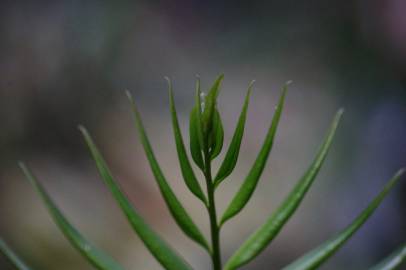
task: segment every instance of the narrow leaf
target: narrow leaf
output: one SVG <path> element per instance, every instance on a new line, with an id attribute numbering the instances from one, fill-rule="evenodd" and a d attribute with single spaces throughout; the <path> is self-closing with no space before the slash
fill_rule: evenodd
<path id="1" fill-rule="evenodd" d="M 226 221 L 234 216 L 239 213 L 248 202 L 252 195 L 257 185 L 259 179 L 262 173 L 265 166 L 270 152 L 272 148 L 274 139 L 281 114 L 283 107 L 287 89 L 287 86 L 284 87 L 277 106 L 273 117 L 271 125 L 266 136 L 265 140 L 259 153 L 252 167 L 247 176 L 236 195 L 234 197 L 226 210 L 223 215 L 220 225 L 223 225 Z"/>
<path id="2" fill-rule="evenodd" d="M 18 255 L 14 253 L 14 252 L 0 237 L 0 249 L 1 253 L 3 253 L 10 262 L 14 265 L 16 269 L 21 270 L 30 270 L 30 268 L 24 263 L 22 259 L 20 259 Z"/>
<path id="3" fill-rule="evenodd" d="M 63 214 L 58 208 L 46 191 L 29 169 L 23 163 L 19 163 L 20 166 L 24 173 L 26 177 L 34 187 L 37 192 L 40 196 L 46 206 L 54 221 L 65 236 L 70 242 L 92 265 L 98 269 L 103 270 L 124 270 L 115 260 L 105 253 L 96 247 L 81 235 L 81 234 L 66 218 Z"/>
<path id="4" fill-rule="evenodd" d="M 150 227 L 137 212 L 123 193 L 116 181 L 113 177 L 107 165 L 86 129 L 83 127 L 79 127 L 94 159 L 100 175 L 116 200 L 133 228 L 150 252 L 165 269 L 174 270 L 190 270 L 192 269 L 183 259 L 179 254 L 175 251 L 150 228 Z"/>
<path id="5" fill-rule="evenodd" d="M 195 98 L 195 105 L 197 108 L 196 116 L 197 122 L 198 123 L 196 126 L 198 140 L 200 147 L 200 148 L 202 152 L 204 148 L 205 150 L 205 145 L 203 133 L 201 120 L 202 108 L 201 94 L 200 85 L 200 79 L 201 78 L 197 77 L 196 85 Z"/>
<path id="6" fill-rule="evenodd" d="M 201 118 L 201 104 L 200 93 L 201 95 L 200 88 L 200 80 L 198 79 L 196 83 L 195 105 L 192 110 L 190 114 L 189 132 L 190 136 L 190 148 L 192 157 L 196 165 L 203 171 L 204 169 L 204 164 L 202 154 L 204 147 L 205 149 L 204 143 L 202 127 Z"/>
<path id="7" fill-rule="evenodd" d="M 224 75 L 220 75 L 216 80 L 205 98 L 204 104 L 204 110 L 202 114 L 202 118 L 203 132 L 207 137 L 210 132 L 212 127 L 213 118 L 215 111 L 218 96 L 220 88 L 220 85 L 224 77 Z"/>
<path id="8" fill-rule="evenodd" d="M 205 204 L 207 204 L 206 198 L 199 184 L 192 168 L 188 159 L 183 140 L 177 116 L 171 84 L 168 78 L 169 90 L 170 106 L 172 118 L 172 122 L 177 151 L 181 169 L 182 175 L 187 186 L 192 193 L 197 197 Z"/>
<path id="9" fill-rule="evenodd" d="M 405 243 L 386 258 L 378 264 L 369 270 L 392 270 L 399 269 L 399 268 L 406 260 L 406 243 Z"/>
<path id="10" fill-rule="evenodd" d="M 241 143 L 243 137 L 246 119 L 247 111 L 249 102 L 249 98 L 252 90 L 253 81 L 249 86 L 248 90 L 242 110 L 230 144 L 224 159 L 217 174 L 215 178 L 215 186 L 218 186 L 225 178 L 231 174 L 235 167 L 238 159 Z"/>
<path id="11" fill-rule="evenodd" d="M 220 153 L 222 149 L 223 145 L 224 137 L 224 131 L 222 121 L 219 113 L 217 109 L 216 108 L 215 113 L 213 119 L 214 128 L 211 136 L 212 136 L 213 143 L 210 155 L 211 160 L 215 159 Z"/>
<path id="12" fill-rule="evenodd" d="M 130 94 L 129 97 L 131 103 L 135 118 L 135 124 L 139 132 L 140 138 L 146 154 L 148 160 L 153 173 L 162 195 L 172 215 L 176 222 L 185 234 L 209 251 L 209 248 L 207 242 L 202 234 L 190 217 L 175 195 L 164 176 L 156 159 L 149 141 L 143 125 L 141 119 L 139 112 L 136 108 L 135 103 Z"/>
<path id="13" fill-rule="evenodd" d="M 380 204 L 385 197 L 388 193 L 393 187 L 400 178 L 404 171 L 406 170 L 402 169 L 387 183 L 383 189 L 365 209 L 361 213 L 352 223 L 339 233 L 318 247 L 306 254 L 283 269 L 284 270 L 311 270 L 316 269 L 324 262 L 334 254 L 346 241 L 350 239 L 353 234 L 364 224 Z"/>
<path id="14" fill-rule="evenodd" d="M 256 257 L 259 253 L 263 251 L 267 246 L 276 236 L 296 210 L 316 177 L 326 157 L 342 114 L 343 110 L 339 110 L 336 114 L 325 140 L 321 146 L 316 157 L 303 176 L 294 188 L 272 216 L 244 242 L 244 243 L 234 254 L 227 263 L 227 269 L 235 269 L 238 267 L 247 263 Z"/>

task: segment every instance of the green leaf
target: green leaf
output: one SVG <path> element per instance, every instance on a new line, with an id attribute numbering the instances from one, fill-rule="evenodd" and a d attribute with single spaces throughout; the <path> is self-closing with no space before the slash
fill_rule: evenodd
<path id="1" fill-rule="evenodd" d="M 54 221 L 65 236 L 70 242 L 92 265 L 98 269 L 103 270 L 124 270 L 115 260 L 105 253 L 96 247 L 82 236 L 80 232 L 67 220 L 63 214 L 58 208 L 51 198 L 47 193 L 43 187 L 29 169 L 23 163 L 19 163 L 20 166 L 24 173 L 26 177 L 34 187 L 37 192 L 40 196 L 46 206 Z"/>
<path id="2" fill-rule="evenodd" d="M 180 164 L 182 175 L 189 190 L 205 204 L 207 204 L 206 198 L 199 184 L 188 159 L 183 140 L 177 116 L 172 89 L 171 81 L 167 78 L 169 86 L 170 107 L 172 118 L 172 122 L 178 157 Z"/>
<path id="3" fill-rule="evenodd" d="M 81 126 L 79 128 L 82 133 L 94 159 L 100 175 L 125 214 L 130 224 L 151 253 L 165 269 L 174 270 L 190 270 L 192 269 L 177 252 L 172 249 L 169 245 L 156 234 L 137 212 L 131 204 L 126 196 L 124 195 L 116 181 L 113 177 L 107 165 L 93 141 L 86 129 Z"/>
<path id="4" fill-rule="evenodd" d="M 229 176 L 234 169 L 236 165 L 238 159 L 241 143 L 243 137 L 246 119 L 247 112 L 249 101 L 249 99 L 252 89 L 253 82 L 251 82 L 249 86 L 248 90 L 242 110 L 230 144 L 224 159 L 216 176 L 214 180 L 216 188 L 227 176 Z"/>
<path id="5" fill-rule="evenodd" d="M 181 204 L 172 190 L 164 176 L 156 159 L 142 123 L 140 115 L 137 109 L 134 101 L 129 93 L 128 94 L 131 103 L 135 118 L 135 124 L 139 132 L 140 138 L 146 154 L 148 160 L 153 173 L 162 195 L 172 215 L 176 222 L 185 234 L 205 248 L 206 250 L 210 250 L 206 240 L 198 228 L 192 220 L 184 208 Z"/>
<path id="6" fill-rule="evenodd" d="M 203 149 L 205 149 L 205 145 L 203 133 L 201 120 L 202 108 L 200 84 L 200 79 L 201 78 L 197 77 L 196 85 L 195 98 L 195 105 L 197 108 L 196 115 L 197 123 L 196 128 L 197 132 L 197 136 L 201 151 L 203 152 Z"/>
<path id="7" fill-rule="evenodd" d="M 222 121 L 219 113 L 217 109 L 216 108 L 215 113 L 213 119 L 213 125 L 214 127 L 210 136 L 212 143 L 209 142 L 209 146 L 210 144 L 211 146 L 210 156 L 211 160 L 215 159 L 220 153 L 222 149 L 223 145 L 224 137 L 224 131 Z"/>
<path id="8" fill-rule="evenodd" d="M 235 269 L 247 263 L 256 257 L 259 253 L 263 251 L 267 246 L 276 236 L 296 210 L 300 204 L 317 175 L 326 157 L 331 144 L 343 111 L 341 108 L 336 114 L 325 140 L 321 146 L 316 157 L 303 176 L 280 206 L 278 207 L 276 211 L 265 223 L 250 236 L 228 261 L 225 269 Z"/>
<path id="9" fill-rule="evenodd" d="M 212 122 L 213 124 L 213 117 L 215 113 L 215 110 L 218 96 L 220 88 L 220 85 L 224 77 L 224 75 L 220 75 L 216 80 L 212 87 L 205 98 L 204 104 L 204 110 L 202 114 L 203 135 L 207 136 L 209 135 L 211 130 L 213 127 Z"/>
<path id="10" fill-rule="evenodd" d="M 273 117 L 271 125 L 269 129 L 262 147 L 252 167 L 243 183 L 226 210 L 223 215 L 221 221 L 220 226 L 224 224 L 227 220 L 239 213 L 248 202 L 252 195 L 257 185 L 259 179 L 262 173 L 269 155 L 271 149 L 272 149 L 274 138 L 277 128 L 283 107 L 287 89 L 286 84 L 284 87 L 277 106 Z"/>
<path id="11" fill-rule="evenodd" d="M 339 233 L 318 247 L 311 251 L 306 254 L 283 269 L 284 270 L 305 270 L 316 269 L 324 262 L 334 254 L 368 219 L 380 204 L 385 197 L 388 193 L 393 187 L 400 178 L 405 170 L 403 169 L 398 171 L 392 179 L 385 185 L 383 189 L 365 209 L 361 213 L 352 223 Z"/>
<path id="12" fill-rule="evenodd" d="M 190 124 L 189 128 L 190 140 L 190 148 L 192 157 L 196 165 L 203 171 L 204 169 L 204 164 L 202 154 L 204 148 L 205 148 L 204 144 L 202 127 L 201 118 L 201 106 L 200 93 L 201 95 L 200 88 L 200 80 L 198 79 L 196 83 L 195 105 L 192 110 L 190 114 Z"/>
<path id="13" fill-rule="evenodd" d="M 369 270 L 392 270 L 399 269 L 399 268 L 406 260 L 406 243 L 402 245 L 382 261 L 372 268 Z"/>
<path id="14" fill-rule="evenodd" d="M 30 269 L 14 252 L 0 237 L 0 250 L 8 259 L 15 267 L 16 269 L 21 270 L 30 270 Z"/>

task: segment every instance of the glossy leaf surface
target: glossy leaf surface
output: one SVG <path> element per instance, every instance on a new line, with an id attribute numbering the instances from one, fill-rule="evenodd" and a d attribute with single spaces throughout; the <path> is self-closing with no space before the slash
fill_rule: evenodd
<path id="1" fill-rule="evenodd" d="M 58 208 L 51 198 L 29 169 L 22 163 L 19 164 L 24 173 L 26 177 L 34 187 L 37 192 L 40 196 L 47 208 L 53 219 L 59 228 L 65 236 L 78 251 L 94 266 L 98 269 L 103 270 L 124 270 L 115 260 L 105 253 L 96 247 L 81 235 L 81 234 L 66 218 L 63 214 Z"/>
<path id="2" fill-rule="evenodd" d="M 137 212 L 131 204 L 126 196 L 124 195 L 116 181 L 113 177 L 107 165 L 93 141 L 86 129 L 82 127 L 79 127 L 82 133 L 94 159 L 100 175 L 116 200 L 133 228 L 150 252 L 165 269 L 175 270 L 179 269 L 184 270 L 190 270 L 192 269 L 169 245 L 156 234 Z"/>
<path id="3" fill-rule="evenodd" d="M 264 142 L 260 151 L 252 167 L 240 188 L 225 211 L 221 220 L 221 225 L 225 223 L 229 219 L 239 213 L 248 202 L 252 195 L 256 187 L 260 177 L 266 164 L 269 154 L 272 148 L 277 128 L 280 118 L 284 103 L 287 87 L 285 86 L 283 90 L 277 106 L 269 129 Z"/>
<path id="4" fill-rule="evenodd" d="M 213 125 L 214 125 L 211 137 L 213 141 L 213 142 L 208 144 L 212 146 L 211 147 L 210 156 L 211 160 L 215 159 L 220 153 L 222 149 L 223 145 L 224 137 L 224 131 L 222 121 L 219 113 L 217 109 L 216 108 L 215 113 L 213 119 Z"/>
<path id="5" fill-rule="evenodd" d="M 153 152 L 153 151 L 142 123 L 140 115 L 136 108 L 135 104 L 130 94 L 129 97 L 131 103 L 135 118 L 135 124 L 138 130 L 141 141 L 143 146 L 152 171 L 154 175 L 162 195 L 172 215 L 176 222 L 185 234 L 198 243 L 206 249 L 209 250 L 207 242 L 202 234 L 182 205 L 172 190 L 162 172 Z"/>
<path id="6" fill-rule="evenodd" d="M 200 97 L 201 93 L 200 88 L 200 80 L 198 79 L 196 83 L 195 105 L 192 110 L 190 114 L 189 130 L 190 142 L 190 148 L 192 157 L 196 165 L 203 171 L 204 169 L 204 165 L 202 153 L 204 148 L 204 143 L 202 126 L 201 117 L 201 101 Z"/>
<path id="7" fill-rule="evenodd" d="M 220 87 L 220 85 L 224 77 L 223 75 L 220 75 L 212 86 L 204 100 L 204 106 L 203 110 L 202 117 L 203 135 L 208 136 L 210 132 L 213 127 L 213 118 L 215 113 L 217 102 L 217 98 L 219 93 Z"/>
<path id="8" fill-rule="evenodd" d="M 247 263 L 253 259 L 262 251 L 267 247 L 269 243 L 273 240 L 296 210 L 316 177 L 326 157 L 331 144 L 343 111 L 339 110 L 336 114 L 325 140 L 321 146 L 316 157 L 303 176 L 295 186 L 294 188 L 272 216 L 256 231 L 252 234 L 234 254 L 228 262 L 225 269 L 235 269 Z"/>
<path id="9" fill-rule="evenodd" d="M 184 144 L 179 124 L 173 96 L 172 87 L 168 79 L 169 87 L 170 106 L 171 112 L 173 129 L 178 157 L 180 164 L 182 175 L 187 186 L 192 193 L 197 197 L 205 204 L 207 204 L 206 198 L 198 182 L 194 172 L 189 161 Z"/>
<path id="10" fill-rule="evenodd" d="M 239 117 L 238 122 L 228 149 L 224 159 L 215 178 L 215 186 L 217 186 L 228 176 L 229 176 L 234 169 L 236 165 L 238 158 L 241 144 L 244 132 L 247 112 L 248 108 L 249 100 L 252 89 L 252 83 L 251 83 L 248 90 L 244 103 L 242 110 Z"/>

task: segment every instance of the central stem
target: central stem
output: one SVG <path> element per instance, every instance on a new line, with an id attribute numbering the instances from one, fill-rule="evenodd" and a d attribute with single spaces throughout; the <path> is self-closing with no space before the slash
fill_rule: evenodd
<path id="1" fill-rule="evenodd" d="M 205 156 L 205 169 L 204 174 L 206 179 L 208 199 L 208 204 L 207 208 L 209 213 L 211 233 L 212 247 L 212 254 L 211 254 L 213 265 L 213 270 L 221 270 L 221 255 L 220 246 L 219 231 L 219 227 L 217 223 L 217 219 L 215 202 L 214 189 L 214 185 L 212 181 L 211 170 L 211 161 L 208 153 L 206 151 Z"/>

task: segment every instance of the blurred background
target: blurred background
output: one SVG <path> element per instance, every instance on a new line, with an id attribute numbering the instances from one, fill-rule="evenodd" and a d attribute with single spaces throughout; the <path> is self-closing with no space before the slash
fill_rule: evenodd
<path id="1" fill-rule="evenodd" d="M 256 80 L 248 114 L 246 129 L 237 168 L 216 193 L 219 213 L 223 211 L 245 177 L 261 146 L 282 86 L 288 79 L 292 81 L 273 150 L 256 192 L 247 207 L 224 227 L 221 241 L 224 261 L 258 227 L 277 206 L 310 164 L 336 110 L 344 106 L 346 112 L 325 165 L 301 206 L 269 248 L 243 269 L 278 269 L 319 244 L 344 227 L 360 212 L 399 168 L 406 165 L 406 6 L 404 0 L 312 1 L 80 1 L 35 1 L 1 1 L 0 11 L 0 235 L 35 269 L 92 269 L 70 245 L 54 224 L 38 197 L 17 167 L 17 160 L 26 161 L 73 224 L 98 246 L 110 253 L 127 269 L 162 269 L 133 232 L 101 180 L 76 126 L 81 123 L 89 129 L 127 195 L 149 224 L 177 249 L 197 269 L 211 269 L 210 260 L 203 250 L 184 236 L 170 216 L 156 185 L 138 139 L 124 90 L 128 89 L 137 101 L 155 152 L 168 180 L 185 206 L 204 232 L 208 234 L 208 217 L 200 202 L 189 193 L 180 175 L 170 120 L 165 75 L 173 80 L 175 98 L 184 137 L 188 141 L 188 116 L 193 104 L 195 74 L 201 75 L 203 89 L 208 89 L 218 74 L 225 73 L 225 78 L 219 100 L 219 109 L 225 125 L 225 148 L 229 144 L 250 80 Z M 406 182 L 401 181 L 363 228 L 322 269 L 367 269 L 406 240 Z M 0 269 L 13 269 L 4 257 L 0 255 Z M 215 161 L 216 170 L 224 155 Z"/>

